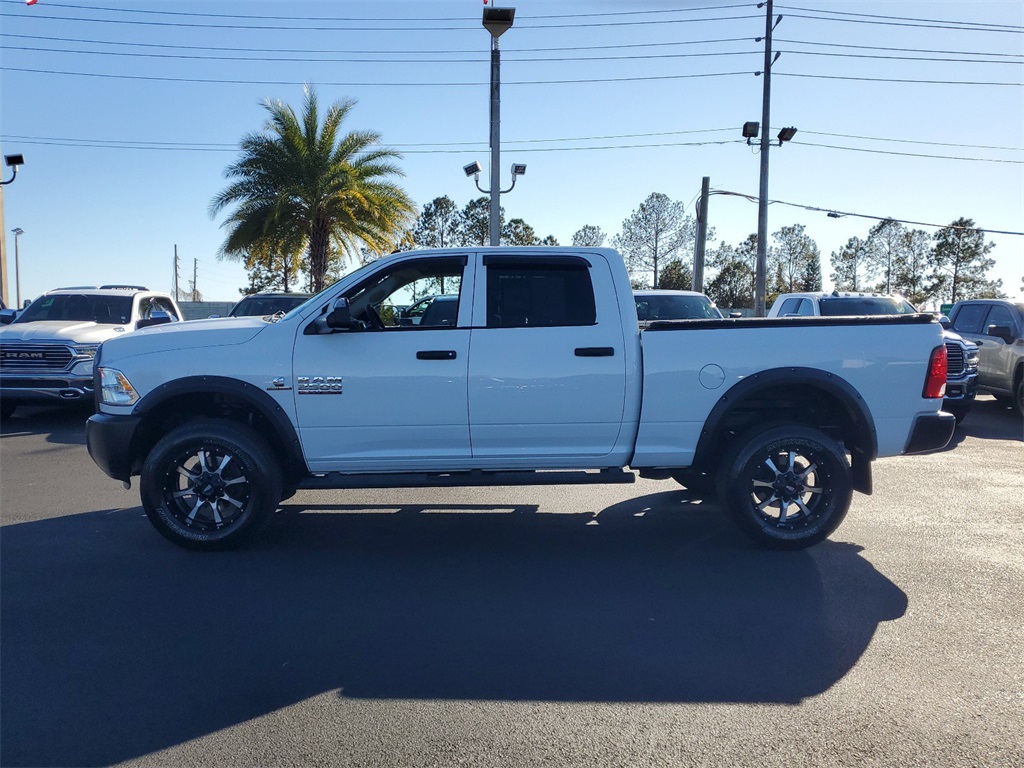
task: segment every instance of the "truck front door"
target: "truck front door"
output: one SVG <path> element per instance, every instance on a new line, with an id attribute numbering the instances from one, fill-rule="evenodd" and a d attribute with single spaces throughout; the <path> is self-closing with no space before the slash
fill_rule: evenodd
<path id="1" fill-rule="evenodd" d="M 308 333 L 309 322 L 297 332 L 293 362 L 295 403 L 300 438 L 309 468 L 315 472 L 446 468 L 456 460 L 470 458 L 467 392 L 470 304 L 472 273 L 466 257 L 405 258 L 375 272 L 345 292 L 357 327 L 326 334 Z M 395 305 L 405 305 L 424 293 L 443 294 L 444 304 L 424 313 L 424 321 L 417 325 L 402 325 Z"/>

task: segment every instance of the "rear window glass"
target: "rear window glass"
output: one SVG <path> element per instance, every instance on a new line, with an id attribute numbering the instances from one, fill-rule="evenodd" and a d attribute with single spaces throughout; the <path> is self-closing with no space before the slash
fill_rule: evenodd
<path id="1" fill-rule="evenodd" d="M 833 297 L 819 299 L 820 311 L 822 316 L 847 316 L 912 314 L 916 312 L 909 303 L 901 302 L 889 297 Z"/>
<path id="2" fill-rule="evenodd" d="M 722 317 L 721 313 L 713 306 L 709 300 L 701 296 L 667 295 L 641 295 L 635 297 L 638 316 L 639 321 L 671 320 L 680 319 L 705 319 Z"/>

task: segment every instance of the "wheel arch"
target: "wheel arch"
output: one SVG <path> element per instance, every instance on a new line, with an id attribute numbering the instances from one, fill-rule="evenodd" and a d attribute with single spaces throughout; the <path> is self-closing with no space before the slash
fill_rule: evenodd
<path id="1" fill-rule="evenodd" d="M 864 493 L 871 493 L 870 462 L 877 457 L 877 435 L 869 407 L 855 387 L 840 376 L 813 368 L 786 367 L 764 371 L 744 378 L 723 394 L 707 418 L 696 448 L 694 466 L 703 472 L 712 472 L 729 450 L 735 438 L 761 422 L 783 420 L 818 428 L 844 444 L 851 455 L 855 489 Z"/>
<path id="2" fill-rule="evenodd" d="M 228 377 L 212 376 L 190 376 L 166 382 L 142 398 L 131 412 L 142 420 L 132 440 L 133 474 L 137 473 L 147 453 L 170 429 L 201 418 L 225 418 L 247 424 L 265 439 L 279 459 L 283 476 L 290 484 L 309 474 L 297 433 L 285 409 L 268 393 L 250 383 Z"/>

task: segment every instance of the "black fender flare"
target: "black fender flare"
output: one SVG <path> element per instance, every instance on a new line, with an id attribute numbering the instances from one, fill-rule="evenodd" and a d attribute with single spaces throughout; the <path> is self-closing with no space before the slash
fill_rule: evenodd
<path id="1" fill-rule="evenodd" d="M 309 474 L 296 429 L 285 410 L 271 395 L 253 384 L 229 377 L 215 376 L 188 376 L 163 383 L 142 398 L 133 408 L 132 415 L 142 417 L 170 399 L 184 394 L 209 393 L 231 395 L 245 402 L 264 417 L 276 433 L 281 448 L 286 458 L 285 474 L 300 477 Z"/>
<path id="2" fill-rule="evenodd" d="M 855 475 L 869 466 L 869 462 L 877 458 L 877 434 L 870 410 L 858 390 L 841 376 L 814 368 L 796 367 L 785 367 L 763 371 L 744 378 L 723 394 L 711 411 L 706 421 L 696 448 L 694 465 L 701 466 L 713 452 L 715 439 L 723 422 L 733 409 L 761 389 L 783 385 L 810 386 L 819 389 L 838 400 L 851 416 L 856 430 L 855 439 L 856 449 L 852 451 Z M 870 475 L 865 483 L 870 488 Z M 865 482 L 858 482 L 858 486 L 864 486 Z"/>

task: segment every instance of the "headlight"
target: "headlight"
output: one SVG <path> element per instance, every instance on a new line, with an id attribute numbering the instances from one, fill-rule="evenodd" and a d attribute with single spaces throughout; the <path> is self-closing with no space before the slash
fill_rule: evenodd
<path id="1" fill-rule="evenodd" d="M 112 405 L 131 405 L 139 401 L 139 396 L 123 373 L 115 369 L 99 367 L 102 394 L 101 402 Z"/>
<path id="2" fill-rule="evenodd" d="M 96 357 L 97 351 L 99 345 L 75 345 L 73 349 L 75 356 L 80 359 L 93 359 Z"/>

